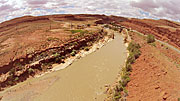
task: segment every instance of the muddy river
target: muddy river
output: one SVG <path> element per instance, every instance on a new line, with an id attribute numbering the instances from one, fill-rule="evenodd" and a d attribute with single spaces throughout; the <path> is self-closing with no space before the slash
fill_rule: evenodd
<path id="1" fill-rule="evenodd" d="M 112 84 L 116 79 L 118 73 L 123 65 L 126 58 L 126 48 L 124 44 L 123 43 L 123 39 L 120 35 L 116 34 L 115 39 L 100 49 L 93 53 L 85 57 L 74 62 L 73 64 L 62 70 L 56 71 L 37 78 L 33 78 L 29 79 L 26 81 L 10 88 L 0 93 L 3 97 L 2 101 L 97 101 L 103 101 L 106 96 L 104 93 L 105 91 L 105 85 L 110 84 Z"/>

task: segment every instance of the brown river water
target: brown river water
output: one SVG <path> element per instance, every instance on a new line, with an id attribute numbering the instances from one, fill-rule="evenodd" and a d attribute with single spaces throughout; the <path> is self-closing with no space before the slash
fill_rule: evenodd
<path id="1" fill-rule="evenodd" d="M 105 85 L 109 84 L 113 84 L 116 80 L 116 78 L 120 70 L 123 65 L 126 58 L 126 47 L 123 43 L 123 37 L 116 33 L 115 38 L 115 39 L 100 49 L 93 53 L 88 55 L 87 56 L 76 61 L 73 64 L 62 70 L 56 71 L 42 76 L 37 78 L 31 78 L 24 82 L 10 88 L 0 93 L 3 97 L 2 101 L 103 101 L 106 96 L 104 93 L 106 91 L 105 86 Z"/>

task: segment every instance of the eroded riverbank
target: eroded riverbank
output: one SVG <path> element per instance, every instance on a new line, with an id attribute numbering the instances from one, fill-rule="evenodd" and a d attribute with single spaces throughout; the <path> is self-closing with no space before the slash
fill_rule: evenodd
<path id="1" fill-rule="evenodd" d="M 9 100 L 14 101 L 25 101 L 23 100 L 30 101 L 50 101 L 48 100 L 59 101 L 59 100 L 66 101 L 72 100 L 75 101 L 85 101 L 83 100 L 89 101 L 96 100 L 100 101 L 104 99 L 106 95 L 104 94 L 105 88 L 104 86 L 107 84 L 112 84 L 117 76 L 118 72 L 122 66 L 126 58 L 126 48 L 123 42 L 123 38 L 119 35 L 116 35 L 116 38 L 111 42 L 110 42 L 105 46 L 100 49 L 96 52 L 89 55 L 81 59 L 76 61 L 70 66 L 68 68 L 45 75 L 38 78 L 33 78 L 26 81 L 13 87 L 9 90 L 3 92 L 6 92 L 3 97 L 3 100 L 5 101 Z"/>

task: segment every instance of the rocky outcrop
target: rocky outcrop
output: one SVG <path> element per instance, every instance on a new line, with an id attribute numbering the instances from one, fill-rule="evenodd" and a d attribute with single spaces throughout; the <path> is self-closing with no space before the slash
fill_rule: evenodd
<path id="1" fill-rule="evenodd" d="M 25 80 L 30 76 L 34 76 L 36 73 L 48 71 L 48 70 L 53 67 L 51 65 L 54 63 L 63 63 L 64 59 L 70 57 L 72 52 L 76 51 L 76 53 L 82 48 L 80 47 L 85 47 L 93 44 L 89 44 L 87 43 L 92 43 L 101 39 L 106 35 L 107 35 L 107 33 L 101 30 L 101 31 L 94 33 L 88 34 L 82 37 L 76 38 L 78 39 L 73 39 L 57 47 L 48 48 L 38 52 L 34 52 L 34 54 L 28 54 L 25 56 L 15 60 L 8 64 L 0 68 L 1 77 L 0 78 L 0 88 L 1 90 L 6 87 L 14 85 L 19 82 L 21 82 Z"/>
<path id="2" fill-rule="evenodd" d="M 179 46 L 180 48 L 180 40 L 179 42 L 180 36 L 180 30 L 179 32 L 180 25 L 171 21 L 165 20 L 161 20 L 163 19 L 155 21 L 153 20 L 146 20 L 132 19 L 121 23 L 120 24 L 137 31 L 147 35 L 148 34 L 152 34 L 157 37 L 156 38 L 160 40 L 170 42 L 168 43 L 178 48 Z M 169 30 L 172 28 L 176 30 L 173 31 Z"/>

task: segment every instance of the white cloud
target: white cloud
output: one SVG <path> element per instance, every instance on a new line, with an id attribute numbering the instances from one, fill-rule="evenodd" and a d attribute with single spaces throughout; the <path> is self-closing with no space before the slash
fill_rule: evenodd
<path id="1" fill-rule="evenodd" d="M 157 17 L 158 18 L 164 18 L 174 20 L 180 20 L 180 0 L 144 0 L 134 1 L 134 0 L 130 2 L 130 5 L 136 8 L 138 8 L 144 11 L 148 12 L 153 16 Z"/>
<path id="2" fill-rule="evenodd" d="M 129 17 L 148 18 L 165 18 L 178 20 L 180 15 L 180 1 L 178 0 L 127 0 L 0 0 L 0 22 L 11 19 L 15 17 L 27 15 L 38 15 L 59 14 L 64 14 L 62 13 L 71 14 L 80 14 L 84 13 L 99 14 L 116 15 Z M 146 12 L 147 13 L 149 14 L 147 16 Z"/>

